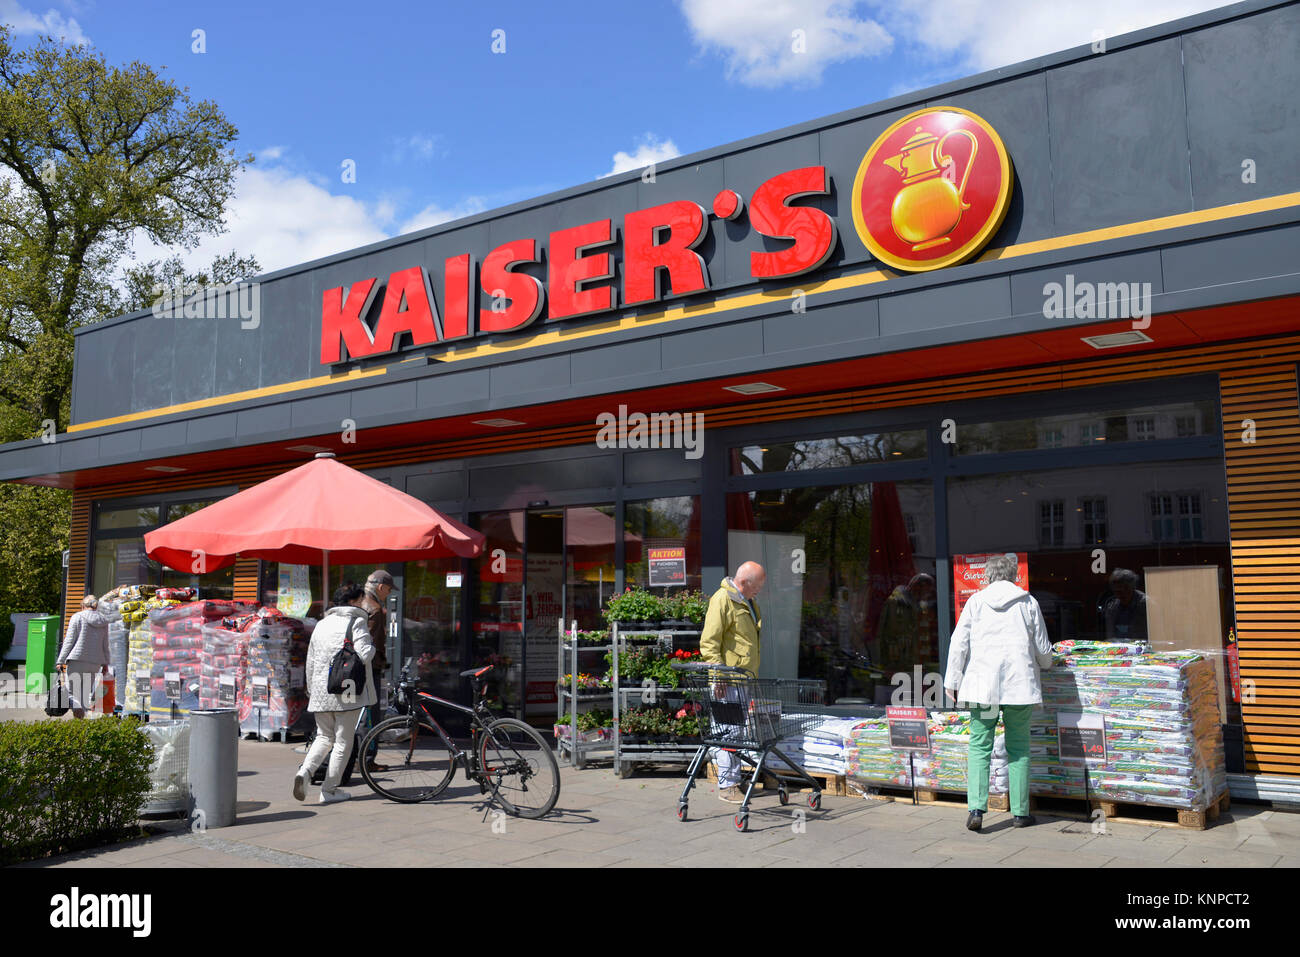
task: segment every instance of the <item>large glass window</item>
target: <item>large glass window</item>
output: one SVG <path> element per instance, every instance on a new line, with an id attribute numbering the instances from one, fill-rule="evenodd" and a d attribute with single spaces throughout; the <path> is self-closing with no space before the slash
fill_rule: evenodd
<path id="1" fill-rule="evenodd" d="M 1174 438 L 1186 438 L 1216 434 L 1214 403 L 1210 400 L 1189 400 L 1162 404 L 1148 404 L 1136 409 L 1129 406 L 1081 411 L 969 424 L 958 423 L 954 455 L 990 454 L 1050 448 L 1079 447 Z"/>
<path id="2" fill-rule="evenodd" d="M 927 454 L 926 430 L 907 430 L 877 433 L 834 436 L 787 442 L 758 443 L 731 449 L 731 475 L 802 471 L 846 467 L 863 464 L 924 459 Z"/>
<path id="3" fill-rule="evenodd" d="M 760 672 L 765 675 L 813 678 L 828 681 L 828 701 L 888 703 L 892 689 L 890 675 L 901 670 L 910 673 L 914 666 L 937 667 L 939 655 L 935 578 L 933 493 L 930 481 L 917 480 L 732 493 L 728 498 L 728 568 L 733 569 L 747 559 L 761 563 L 767 572 L 767 586 L 759 601 L 764 620 Z"/>
<path id="4" fill-rule="evenodd" d="M 682 588 L 692 590 L 701 589 L 700 500 L 699 496 L 677 496 L 625 503 L 625 583 L 654 589 L 659 594 L 675 594 Z M 677 557 L 680 553 L 682 560 L 680 565 L 681 581 L 675 580 L 679 569 Z M 652 560 L 655 566 L 654 582 L 650 579 Z"/>
<path id="5" fill-rule="evenodd" d="M 91 557 L 90 582 L 94 594 L 101 595 L 121 585 L 148 584 L 172 587 L 195 587 L 202 598 L 229 599 L 233 596 L 234 566 L 198 575 L 189 570 L 173 570 L 147 558 L 144 547 L 143 535 L 217 500 L 210 497 L 201 500 L 164 503 L 160 501 L 130 505 L 108 502 L 97 503 L 95 526 L 90 553 Z"/>

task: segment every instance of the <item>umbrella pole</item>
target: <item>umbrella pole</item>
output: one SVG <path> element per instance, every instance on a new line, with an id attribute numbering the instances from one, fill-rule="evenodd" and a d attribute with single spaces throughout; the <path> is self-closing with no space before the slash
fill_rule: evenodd
<path id="1" fill-rule="evenodd" d="M 323 591 L 322 608 L 322 617 L 329 606 L 329 598 L 330 594 L 329 585 L 329 554 L 328 550 L 322 550 L 322 587 Z"/>

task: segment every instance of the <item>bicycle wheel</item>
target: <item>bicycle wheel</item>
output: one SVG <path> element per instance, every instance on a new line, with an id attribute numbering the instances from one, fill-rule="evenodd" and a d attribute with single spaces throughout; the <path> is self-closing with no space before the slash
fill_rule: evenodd
<path id="1" fill-rule="evenodd" d="M 559 796 L 560 782 L 558 765 L 550 748 L 538 732 L 522 721 L 511 718 L 500 718 L 490 723 L 480 736 L 479 766 L 490 789 L 508 812 L 524 818 L 540 818 L 552 810 Z"/>
<path id="2" fill-rule="evenodd" d="M 448 743 L 430 723 L 407 716 L 396 716 L 388 719 L 375 726 L 366 736 L 360 748 L 362 774 L 366 782 L 376 793 L 400 803 L 418 803 L 436 797 L 446 789 L 452 778 L 455 767 L 454 754 Z M 372 760 L 376 767 L 385 770 L 371 770 Z M 372 756 L 370 751 L 372 745 L 377 749 Z"/>

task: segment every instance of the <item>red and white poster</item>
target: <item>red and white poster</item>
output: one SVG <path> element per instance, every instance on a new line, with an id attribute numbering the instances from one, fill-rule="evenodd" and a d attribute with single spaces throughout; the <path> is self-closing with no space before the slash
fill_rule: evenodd
<path id="1" fill-rule="evenodd" d="M 955 599 L 954 614 L 954 624 L 958 620 L 967 601 L 970 597 L 985 586 L 985 565 L 989 559 L 1003 555 L 1014 555 L 1018 563 L 1016 584 L 1028 592 L 1028 553 L 1011 553 L 999 552 L 993 553 L 953 555 L 954 595 Z"/>

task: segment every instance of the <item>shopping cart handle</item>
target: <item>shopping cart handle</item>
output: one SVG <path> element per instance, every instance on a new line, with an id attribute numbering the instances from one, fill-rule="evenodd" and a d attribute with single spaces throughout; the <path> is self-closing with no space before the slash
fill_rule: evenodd
<path id="1" fill-rule="evenodd" d="M 695 662 L 673 661 L 669 666 L 674 670 L 681 671 L 704 672 L 728 674 L 733 674 L 752 677 L 752 672 L 738 667 L 706 662 Z"/>

